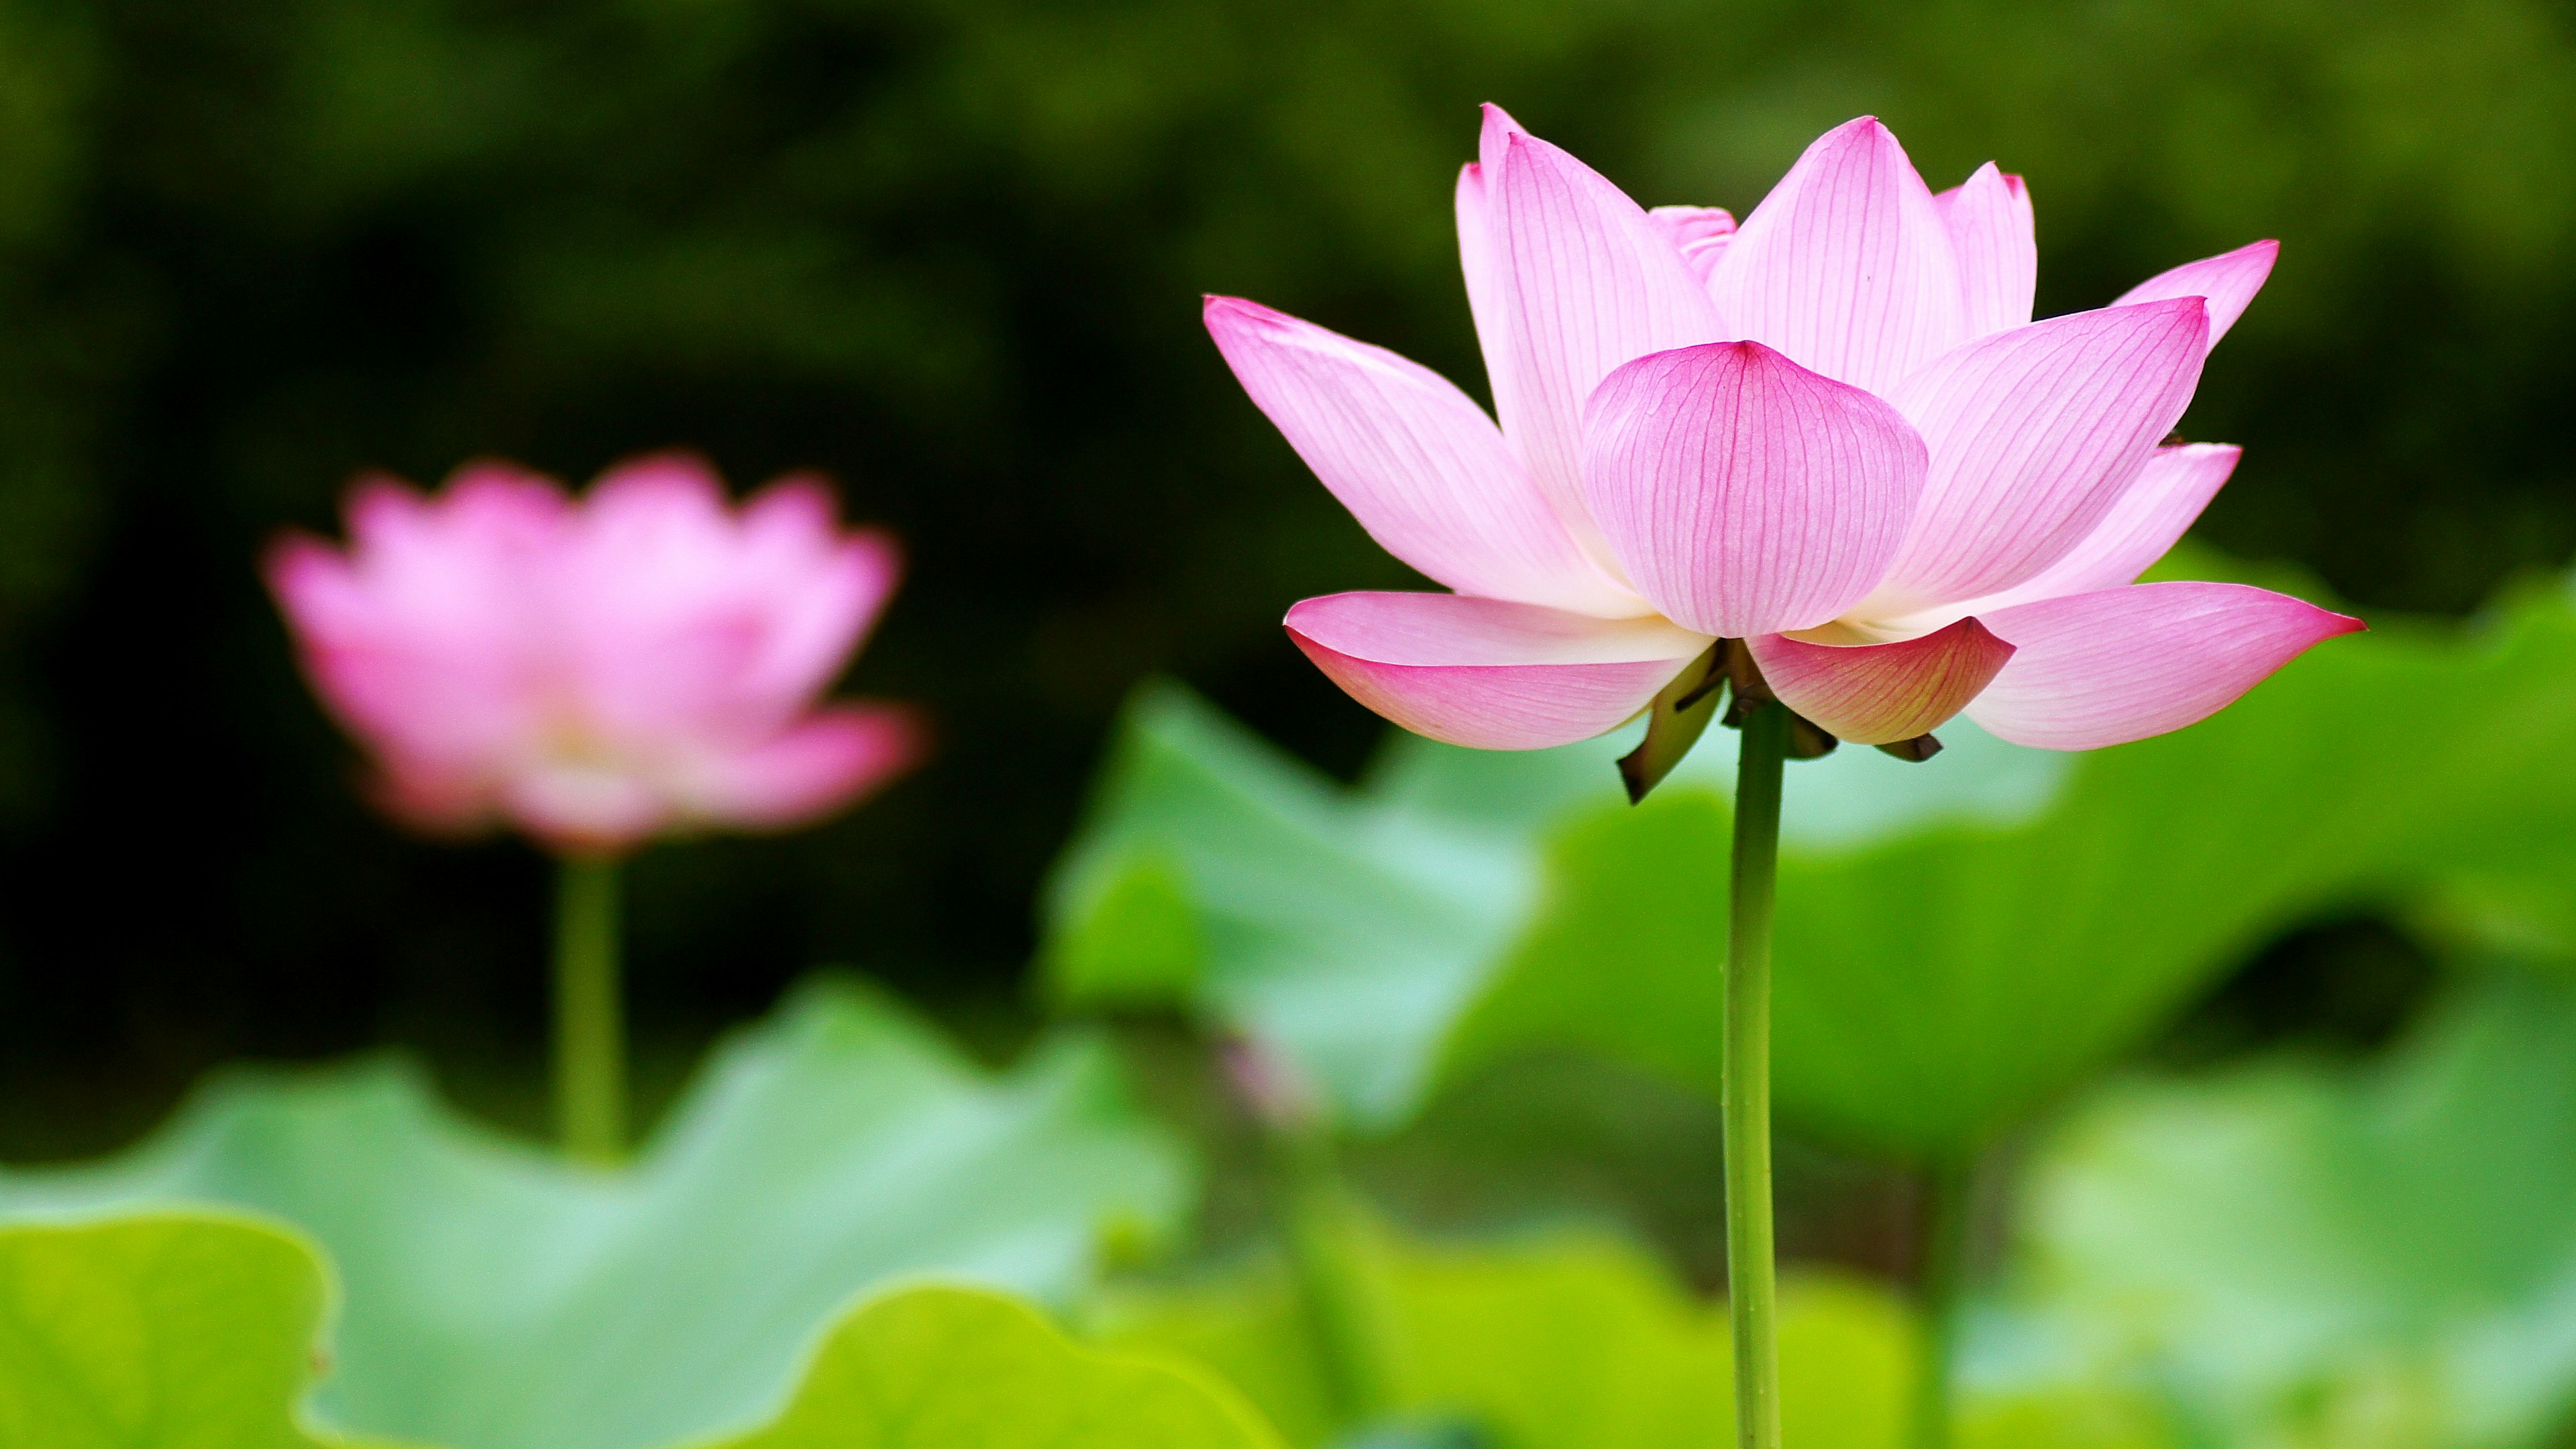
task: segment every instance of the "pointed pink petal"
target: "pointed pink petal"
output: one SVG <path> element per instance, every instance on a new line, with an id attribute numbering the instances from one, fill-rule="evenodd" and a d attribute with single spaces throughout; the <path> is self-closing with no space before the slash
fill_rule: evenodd
<path id="1" fill-rule="evenodd" d="M 2100 522 L 2189 403 L 2205 352 L 2203 307 L 2196 297 L 2053 318 L 1967 343 L 1908 379 L 1891 400 L 1923 435 L 1931 454 L 1930 477 L 1908 538 L 1882 587 L 1860 610 L 1868 618 L 1886 618 L 1992 593 L 2029 579 L 2067 553 Z"/>
<path id="2" fill-rule="evenodd" d="M 1980 167 L 1963 185 L 1935 198 L 1957 257 L 1962 291 L 1965 338 L 1976 338 L 2031 322 L 2037 266 L 2033 209 L 2021 177 L 2001 174 L 1991 161 Z"/>
<path id="3" fill-rule="evenodd" d="M 1466 592 L 1612 616 L 1644 613 L 1643 604 L 1587 560 L 1485 414 L 1445 379 L 1397 355 L 1246 301 L 1213 296 L 1205 304 L 1205 324 L 1245 389 L 1327 487 L 1387 551 L 1442 584 Z"/>
<path id="4" fill-rule="evenodd" d="M 1742 637 L 1823 624 L 1870 592 L 1904 538 L 1926 475 L 1925 445 L 1891 406 L 1868 393 L 1808 371 L 1760 342 L 1709 343 L 1651 355 L 1618 368 L 1593 395 L 1586 422 L 1585 494 L 1611 548 L 1640 594 L 1682 627 L 1715 636 Z"/>
<path id="5" fill-rule="evenodd" d="M 1490 118 L 1482 171 L 1487 189 L 1496 289 L 1507 349 L 1496 370 L 1495 396 L 1504 434 L 1580 544 L 1598 551 L 1600 539 L 1581 498 L 1580 427 L 1583 403 L 1608 373 L 1634 357 L 1722 337 L 1715 307 L 1672 245 L 1631 199 L 1564 151 Z"/>
<path id="6" fill-rule="evenodd" d="M 744 502 L 734 549 L 737 568 L 771 580 L 763 647 L 742 687 L 772 699 L 800 704 L 831 685 L 870 634 L 903 577 L 902 549 L 894 536 L 881 529 L 840 530 L 835 499 L 820 479 L 807 474 L 776 480 Z"/>
<path id="7" fill-rule="evenodd" d="M 2220 255 L 2172 269 L 2134 287 L 2112 305 L 2119 306 L 2196 295 L 2206 300 L 2209 320 L 2208 346 L 2212 348 L 2233 325 L 2266 282 L 2278 255 L 2278 241 L 2262 240 Z"/>
<path id="8" fill-rule="evenodd" d="M 812 712 L 788 729 L 746 747 L 724 751 L 694 765 L 676 783 L 675 794 L 693 822 L 735 829 L 781 829 L 807 823 L 840 810 L 918 764 L 926 751 L 925 731 L 915 712 L 899 706 L 857 703 L 831 705 Z"/>
<path id="9" fill-rule="evenodd" d="M 1761 341 L 1829 377 L 1885 395 L 1903 378 L 1964 338 L 1958 263 L 1934 200 L 1891 132 L 1873 118 L 1862 117 L 1819 138 L 1734 234 L 1709 281 L 1731 336 Z"/>
<path id="10" fill-rule="evenodd" d="M 2222 709 L 2299 653 L 2327 638 L 2363 629 L 2363 622 L 2271 591 L 2228 583 L 2178 581 L 2118 587 L 2027 604 L 1986 615 L 1987 624 L 2018 647 L 2008 666 L 1966 712 L 1994 735 L 2017 744 L 2063 750 L 2092 749 L 2181 729 Z"/>
<path id="11" fill-rule="evenodd" d="M 1821 645 L 1774 633 L 1747 641 L 1766 682 L 1791 708 L 1841 739 L 1864 744 L 1894 743 L 1927 733 L 1952 717 L 1992 681 L 2014 655 L 2014 647 L 1989 632 L 1977 619 L 1967 618 L 1935 632 L 1904 641 L 1872 645 Z"/>
<path id="12" fill-rule="evenodd" d="M 1450 743 L 1485 749 L 1531 749 L 1570 743 L 1603 733 L 1634 716 L 1681 667 L 1706 649 L 1711 640 L 1658 619 L 1606 620 L 1531 605 L 1454 595 L 1359 591 L 1301 601 L 1284 620 L 1292 641 L 1353 698 L 1408 730 Z"/>
<path id="13" fill-rule="evenodd" d="M 2053 565 L 2023 584 L 1976 602 L 1967 612 L 1987 615 L 2022 603 L 2128 585 L 2171 549 L 2231 475 L 2243 450 L 2233 445 L 2189 444 L 2159 448 L 2093 531 Z"/>
<path id="14" fill-rule="evenodd" d="M 1488 374 L 1488 383 L 1498 417 L 1515 417 L 1520 404 L 1505 401 L 1514 377 L 1509 364 L 1508 322 L 1503 299 L 1504 284 L 1495 254 L 1490 192 L 1482 163 L 1463 165 L 1456 187 L 1454 203 L 1462 269 L 1472 319 Z M 1495 109 L 1489 107 L 1488 128 Z"/>

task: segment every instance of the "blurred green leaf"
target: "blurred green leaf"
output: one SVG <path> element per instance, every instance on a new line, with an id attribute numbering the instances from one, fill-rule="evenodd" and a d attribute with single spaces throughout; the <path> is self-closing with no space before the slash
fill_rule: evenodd
<path id="1" fill-rule="evenodd" d="M 327 1358 L 318 1347 L 331 1293 L 314 1251 L 290 1234 L 246 1221 L 157 1213 L 102 1223 L 0 1227 L 0 1444 L 61 1449 L 355 1449 L 356 1441 L 315 1433 L 296 1423 L 295 1407 Z M 783 1410 L 766 1426 L 708 1449 L 1188 1449 L 1271 1449 L 1278 1440 L 1234 1391 L 1191 1368 L 1104 1356 L 1070 1343 L 1025 1303 L 988 1290 L 923 1285 L 864 1303 L 824 1334 Z"/>
<path id="2" fill-rule="evenodd" d="M 2409 901 L 2466 872 L 2517 859 L 2576 825 L 2576 772 L 2532 766 L 2576 750 L 2576 612 L 2555 595 L 2529 597 L 2488 628 L 2341 639 L 2299 660 L 2219 717 L 2172 735 L 2079 757 L 2016 749 L 1953 721 L 1947 753 L 1922 766 L 1850 750 L 1790 771 L 1777 946 L 1775 1072 L 1781 1109 L 1815 1128 L 1910 1157 L 1966 1152 L 2152 1033 L 2218 972 L 2301 915 L 2360 900 Z M 1179 866 L 1205 937 L 1195 1002 L 1209 1014 L 1276 1039 L 1308 1066 L 1363 1127 L 1400 1123 L 1434 1082 L 1542 1041 L 1593 1046 L 1715 1090 L 1728 818 L 1722 785 L 1733 736 L 1713 736 L 1643 808 L 1621 804 L 1609 762 L 1622 740 L 1527 754 L 1476 754 L 1404 739 L 1357 793 L 1302 772 L 1204 707 L 1165 688 L 1141 697 L 1096 812 L 1050 899 L 1056 940 L 1077 940 L 1095 978 L 1119 953 L 1106 882 L 1123 859 Z M 1086 979 L 1058 970 L 1065 998 L 1095 998 Z"/>
<path id="3" fill-rule="evenodd" d="M 2576 990 L 2510 970 L 2471 982 L 2386 1059 L 2360 1069 L 2284 1060 L 2210 1079 L 2128 1084 L 2106 1093 L 2063 1128 L 2032 1166 L 2022 1280 L 1993 1336 L 2085 1345 L 2073 1373 L 2120 1373 L 2167 1383 L 2217 1441 L 2254 1445 L 2454 1445 L 2472 1449 L 2554 1442 L 2576 1412 Z"/>
<path id="4" fill-rule="evenodd" d="M 0 1229 L 0 1443 L 44 1449 L 321 1449 L 353 1442 L 316 1433 L 299 1423 L 296 1408 L 325 1361 L 317 1348 L 331 1293 L 311 1249 L 282 1231 L 245 1221 L 157 1214 L 105 1223 L 21 1225 Z"/>
<path id="5" fill-rule="evenodd" d="M 855 1293 L 899 1274 L 940 1273 L 1062 1299 L 1087 1282 L 1105 1234 L 1131 1238 L 1168 1232 L 1187 1200 L 1189 1174 L 1176 1148 L 1127 1108 L 1107 1054 L 1092 1040 L 1059 1038 L 1001 1081 L 987 1080 L 896 1007 L 846 983 L 823 983 L 726 1049 L 630 1172 L 593 1174 L 491 1136 L 447 1113 L 413 1070 L 391 1061 L 316 1072 L 239 1074 L 208 1090 L 157 1138 L 112 1163 L 83 1169 L 0 1173 L 0 1213 L 60 1212 L 139 1202 L 222 1202 L 277 1215 L 309 1230 L 333 1252 L 348 1288 L 339 1369 L 316 1403 L 335 1423 L 474 1449 L 614 1449 L 663 1444 L 748 1423 L 776 1401 L 818 1326 Z"/>
<path id="6" fill-rule="evenodd" d="M 1192 1367 L 1107 1356 L 1074 1345 L 1024 1303 L 995 1293 L 932 1285 L 899 1292 L 862 1306 L 823 1339 L 792 1402 L 773 1424 L 710 1449 L 1151 1449 L 1272 1449 L 1279 1441 L 1236 1392 Z"/>
<path id="7" fill-rule="evenodd" d="M 1499 1449 L 1661 1449 L 1732 1443 L 1729 1337 L 1723 1304 L 1697 1302 L 1634 1247 L 1596 1234 L 1561 1232 L 1505 1244 L 1435 1246 L 1380 1228 L 1368 1234 L 1368 1279 L 1394 1412 L 1423 1426 L 1446 1419 L 1480 1428 Z M 1781 1285 L 1783 1438 L 1803 1449 L 1891 1449 L 1903 1442 L 1920 1346 L 1908 1309 L 1887 1291 L 1842 1277 L 1794 1274 Z M 1259 1262 L 1226 1276 L 1177 1286 L 1131 1286 L 1108 1294 L 1094 1315 L 1093 1336 L 1118 1347 L 1167 1349 L 1207 1364 L 1242 1388 L 1298 1446 L 1327 1437 L 1320 1383 L 1282 1271 Z M 2165 1440 L 2124 1436 L 2146 1423 L 2127 1396 L 2061 1384 L 1965 1405 L 1960 1441 L 1973 1449 L 2032 1443 L 2009 1436 L 2013 1426 L 2045 1421 L 2062 1430 L 2050 1449 L 2110 1449 Z"/>

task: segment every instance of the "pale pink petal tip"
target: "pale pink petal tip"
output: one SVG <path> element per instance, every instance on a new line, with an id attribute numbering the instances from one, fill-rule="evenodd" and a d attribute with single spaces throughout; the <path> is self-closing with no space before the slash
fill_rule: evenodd
<path id="1" fill-rule="evenodd" d="M 2063 750 L 2092 749 L 2146 738 L 2194 724 L 2237 700 L 2256 684 L 2318 642 L 2365 628 L 2363 621 L 2267 590 L 2229 583 L 2176 581 L 2107 589 L 2020 605 L 1987 615 L 1987 623 L 2018 647 L 2013 660 L 1966 712 L 1988 731 L 2016 744 Z"/>
<path id="2" fill-rule="evenodd" d="M 1861 117 L 1820 136 L 1735 232 L 1709 278 L 1708 289 L 1733 337 L 1761 341 L 1828 377 L 1886 396 L 1901 380 L 1967 335 L 1959 267 L 1940 209 L 1893 134 L 1872 117 Z"/>
<path id="3" fill-rule="evenodd" d="M 1706 649 L 1711 640 L 1654 618 L 1607 620 L 1524 604 L 1444 594 L 1361 592 L 1304 600 L 1283 621 L 1293 642 L 1354 699 L 1407 730 L 1453 744 L 1486 749 L 1534 749 L 1570 743 L 1602 734 L 1636 715 L 1683 665 Z"/>
<path id="4" fill-rule="evenodd" d="M 2112 304 L 2118 306 L 2189 296 L 2203 297 L 2209 313 L 2206 345 L 2213 348 L 2249 306 L 2270 275 L 2278 256 L 2279 243 L 2265 239 L 2217 256 L 2176 267 L 2134 287 Z"/>
<path id="5" fill-rule="evenodd" d="M 1786 705 L 1839 738 L 1861 744 L 1886 744 L 1914 738 L 1938 728 L 1987 688 L 2014 656 L 2015 648 L 1972 617 L 1912 640 L 1874 645 L 1823 645 L 1777 634 L 1747 641 L 1766 682 Z"/>

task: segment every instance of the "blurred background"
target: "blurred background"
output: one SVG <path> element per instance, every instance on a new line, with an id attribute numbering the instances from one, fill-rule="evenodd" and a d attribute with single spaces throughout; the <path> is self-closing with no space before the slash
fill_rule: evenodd
<path id="1" fill-rule="evenodd" d="M 516 842 L 457 849 L 402 839 L 352 796 L 354 761 L 297 681 L 254 561 L 281 526 L 336 531 L 336 499 L 362 468 L 433 483 L 466 457 L 498 453 L 580 481 L 627 453 L 700 447 L 741 487 L 808 466 L 837 478 L 849 516 L 899 531 L 913 572 L 846 689 L 923 701 L 939 723 L 936 761 L 854 815 L 800 836 L 658 848 L 637 866 L 632 937 L 635 1020 L 661 1077 L 816 961 L 855 964 L 1007 1043 L 1025 1019 L 1032 891 L 1073 824 L 1115 708 L 1140 677 L 1171 673 L 1330 771 L 1355 771 L 1381 730 L 1292 652 L 1275 621 L 1301 595 L 1404 583 L 1242 397 L 1197 325 L 1199 292 L 1239 292 L 1401 351 L 1484 393 L 1456 268 L 1449 188 L 1489 98 L 1646 201 L 1751 206 L 1812 135 L 1859 112 L 1884 116 L 1937 187 L 1990 158 L 2030 176 L 2040 218 L 2042 314 L 2099 305 L 2153 271 L 2267 235 L 2285 243 L 2273 284 L 2213 360 L 2185 433 L 2250 449 L 2201 532 L 2234 553 L 2295 561 L 2371 612 L 2469 612 L 2515 572 L 2562 566 L 2576 543 L 2566 426 L 2576 403 L 2576 9 L 2543 0 L 1837 4 L 1808 0 L 1432 0 L 1280 6 L 1243 0 L 148 0 L 0 0 L 0 1157 L 69 1157 L 129 1139 L 213 1061 L 413 1044 L 480 1110 L 533 1126 L 543 1037 L 545 862 Z M 2366 1042 L 2401 1018 L 2428 969 L 2401 936 L 2366 918 L 2319 922 L 2249 958 L 2172 1048 L 2206 1055 L 2288 1035 Z"/>

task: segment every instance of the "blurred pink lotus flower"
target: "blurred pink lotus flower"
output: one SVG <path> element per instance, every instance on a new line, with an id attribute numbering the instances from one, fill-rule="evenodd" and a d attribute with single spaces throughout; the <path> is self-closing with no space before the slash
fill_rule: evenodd
<path id="1" fill-rule="evenodd" d="M 1454 593 L 1358 592 L 1301 601 L 1284 621 L 1296 644 L 1356 699 L 1410 730 L 1465 746 L 1532 749 L 1592 737 L 1631 718 L 1717 638 L 1742 639 L 1777 696 L 1837 737 L 1870 744 L 1911 740 L 1962 711 L 2005 740 L 2062 750 L 2104 746 L 2181 728 L 2220 709 L 2307 647 L 2362 623 L 2265 590 L 2218 582 L 2132 583 L 2176 541 L 2230 474 L 2240 450 L 2220 445 L 2162 445 L 2192 396 L 2205 356 L 2267 278 L 2277 247 L 2265 241 L 2157 276 L 2101 310 L 2031 321 L 2036 259 L 2028 191 L 1989 163 L 1951 192 L 1931 192 L 1887 128 L 1865 116 L 1818 139 L 1741 227 L 1714 208 L 1640 208 L 1605 179 L 1488 106 L 1479 162 L 1465 166 L 1455 193 L 1463 268 L 1500 425 L 1449 382 L 1404 358 L 1237 298 L 1209 297 L 1205 323 L 1249 395 L 1381 546 Z"/>
<path id="2" fill-rule="evenodd" d="M 712 468 L 695 456 L 663 453 L 612 468 L 577 502 L 552 480 L 503 462 L 469 464 L 427 498 L 388 478 L 363 478 L 347 500 L 348 550 L 305 535 L 282 538 L 265 567 L 317 694 L 372 758 L 381 803 L 423 830 L 454 833 L 506 822 L 565 855 L 612 855 L 655 836 L 704 828 L 763 829 L 793 826 L 830 814 L 912 765 L 922 749 L 918 726 L 905 708 L 873 703 L 815 703 L 857 649 L 896 585 L 900 566 L 894 541 L 877 531 L 840 532 L 830 491 L 814 477 L 788 477 L 734 508 Z"/>

